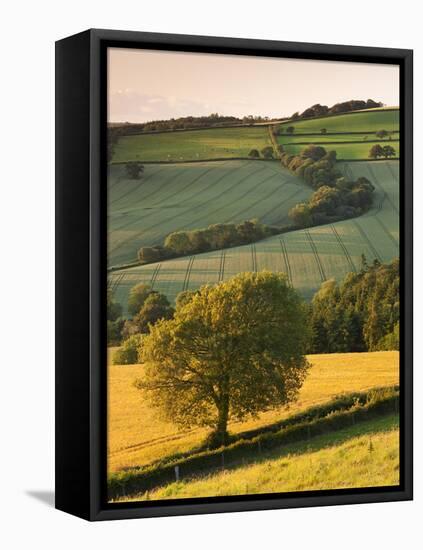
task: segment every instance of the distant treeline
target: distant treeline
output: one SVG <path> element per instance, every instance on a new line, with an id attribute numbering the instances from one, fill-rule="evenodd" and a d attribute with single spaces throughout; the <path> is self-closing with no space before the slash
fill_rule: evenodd
<path id="1" fill-rule="evenodd" d="M 184 231 L 179 231 L 171 233 L 165 239 L 164 246 L 142 247 L 138 253 L 138 258 L 140 262 L 147 263 L 153 262 L 172 257 L 204 252 L 252 243 L 281 232 L 280 228 L 278 228 L 259 223 L 258 220 L 247 220 L 238 224 L 229 223 L 225 224 L 213 224 L 204 229 L 200 229 Z"/>
<path id="2" fill-rule="evenodd" d="M 309 145 L 297 155 L 291 155 L 285 152 L 281 154 L 281 163 L 292 172 L 303 179 L 316 190 L 307 202 L 300 203 L 290 210 L 289 215 L 295 226 L 303 228 L 337 221 L 358 216 L 364 213 L 372 206 L 374 187 L 366 177 L 360 177 L 354 181 L 348 179 L 340 173 L 336 166 L 336 151 L 327 152 L 323 146 Z"/>
<path id="3" fill-rule="evenodd" d="M 376 259 L 370 267 L 362 256 L 362 270 L 358 273 L 349 273 L 340 284 L 332 280 L 324 282 L 318 292 L 314 295 L 310 308 L 310 322 L 312 329 L 312 336 L 309 353 L 334 353 L 385 350 L 399 350 L 399 326 L 400 314 L 399 291 L 400 284 L 399 263 L 398 258 L 389 264 L 380 264 Z"/>
<path id="4" fill-rule="evenodd" d="M 109 126 L 121 135 L 130 135 L 148 132 L 155 132 L 194 129 L 213 127 L 240 125 L 246 125 L 263 122 L 272 121 L 268 117 L 254 116 L 245 116 L 241 118 L 233 116 L 224 116 L 217 113 L 213 113 L 207 116 L 201 116 L 197 117 L 193 116 L 174 118 L 167 120 L 159 120 L 142 123 L 127 123 L 120 125 Z"/>
<path id="5" fill-rule="evenodd" d="M 325 106 L 327 105 L 316 104 L 308 108 L 301 113 L 296 112 L 292 115 L 290 120 L 299 120 L 338 114 L 346 113 L 359 110 L 383 107 L 383 103 L 369 99 L 367 100 L 351 100 L 344 102 L 337 103 L 331 107 Z"/>

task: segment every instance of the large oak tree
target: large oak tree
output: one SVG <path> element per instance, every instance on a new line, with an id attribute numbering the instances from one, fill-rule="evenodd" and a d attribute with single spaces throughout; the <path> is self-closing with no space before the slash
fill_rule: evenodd
<path id="1" fill-rule="evenodd" d="M 224 283 L 203 287 L 177 308 L 173 319 L 160 321 L 151 328 L 151 333 L 143 340 L 143 359 L 145 363 L 145 376 L 134 384 L 145 393 L 152 406 L 160 410 L 164 418 L 185 427 L 197 425 L 212 427 L 210 445 L 219 446 L 228 442 L 228 422 L 256 415 L 260 412 L 283 406 L 295 400 L 307 373 L 309 365 L 304 355 L 308 335 L 305 306 L 298 294 L 288 284 L 284 275 L 280 273 L 261 272 L 240 274 Z"/>

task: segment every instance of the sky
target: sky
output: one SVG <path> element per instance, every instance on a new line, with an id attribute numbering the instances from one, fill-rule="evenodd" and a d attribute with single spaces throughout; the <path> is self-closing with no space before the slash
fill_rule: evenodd
<path id="1" fill-rule="evenodd" d="M 129 49 L 110 48 L 108 54 L 108 98 L 109 122 L 140 122 L 189 116 L 200 116 L 215 113 L 240 117 L 251 115 L 267 116 L 273 118 L 288 116 L 317 103 L 330 106 L 336 103 L 352 99 L 373 99 L 389 106 L 399 106 L 399 66 L 391 65 L 273 58 Z"/>

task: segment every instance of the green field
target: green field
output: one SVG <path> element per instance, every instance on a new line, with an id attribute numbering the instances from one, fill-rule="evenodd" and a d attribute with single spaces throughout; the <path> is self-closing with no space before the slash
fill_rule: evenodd
<path id="1" fill-rule="evenodd" d="M 350 177 L 366 176 L 376 187 L 373 208 L 365 215 L 358 218 L 286 233 L 249 245 L 205 253 L 122 270 L 110 274 L 109 279 L 117 300 L 125 308 L 130 288 L 140 282 L 152 284 L 155 289 L 166 294 L 172 302 L 179 292 L 186 289 L 195 289 L 207 283 L 213 284 L 227 279 L 240 272 L 265 270 L 286 272 L 290 281 L 306 298 L 310 298 L 324 280 L 332 278 L 340 280 L 349 272 L 359 270 L 361 266 L 361 254 L 365 255 L 368 261 L 379 260 L 386 263 L 399 255 L 399 167 L 397 161 L 339 163 L 339 167 Z M 202 222 L 201 212 L 194 208 L 199 220 L 193 225 L 186 212 L 180 219 L 182 228 L 208 225 Z M 242 210 L 236 199 L 236 194 L 232 194 L 234 201 L 231 206 L 227 201 L 223 211 L 229 213 L 236 207 Z M 152 220 L 158 232 L 162 231 L 163 222 L 156 213 Z M 253 208 L 241 215 L 244 220 L 250 217 L 260 217 Z M 124 255 L 118 249 L 114 253 L 112 244 L 111 257 L 124 260 Z M 267 204 L 269 209 L 278 206 L 271 194 Z M 261 216 L 262 221 L 279 221 L 274 217 Z M 134 248 L 148 243 L 140 239 Z M 291 186 L 292 192 L 302 188 L 298 182 L 298 187 Z M 220 221 L 229 221 L 229 217 L 221 216 Z M 117 237 L 112 234 L 112 243 L 117 243 Z M 274 182 L 277 186 L 280 180 L 278 176 Z M 294 201 L 299 202 L 299 194 Z M 213 202 L 213 209 L 218 205 Z"/>
<path id="2" fill-rule="evenodd" d="M 127 136 L 120 138 L 114 152 L 113 162 L 126 162 L 131 160 L 150 161 L 182 161 L 221 158 L 247 157 L 250 150 L 254 148 L 259 150 L 271 144 L 269 137 L 267 126 L 253 126 L 255 127 L 218 128 L 190 131 L 184 131 L 166 132 L 154 134 Z"/>
<path id="3" fill-rule="evenodd" d="M 391 140 L 388 138 L 379 141 L 375 134 L 369 133 L 356 133 L 334 134 L 305 134 L 281 135 L 277 136 L 278 142 L 289 145 L 293 145 L 297 144 L 305 146 L 311 143 L 319 144 L 325 147 L 329 150 L 340 144 L 352 142 L 356 144 L 364 143 L 369 145 L 369 147 L 375 143 L 391 144 L 391 141 L 398 141 L 398 131 L 392 134 Z"/>
<path id="4" fill-rule="evenodd" d="M 123 165 L 111 166 L 109 174 L 109 212 L 108 225 L 109 265 L 115 266 L 135 261 L 139 247 L 163 244 L 165 237 L 170 233 L 177 230 L 203 228 L 213 223 L 239 222 L 258 217 L 263 223 L 285 225 L 289 223 L 288 212 L 297 203 L 307 199 L 312 191 L 307 185 L 275 161 L 217 161 L 204 163 L 161 165 L 146 165 L 143 177 L 139 180 L 126 179 Z"/>
<path id="5" fill-rule="evenodd" d="M 364 111 L 359 111 L 340 115 L 317 118 L 308 120 L 288 121 L 279 126 L 283 129 L 289 126 L 295 126 L 295 134 L 301 133 L 320 132 L 322 128 L 326 128 L 328 133 L 345 132 L 361 132 L 366 133 L 375 132 L 382 129 L 386 130 L 390 132 L 399 130 L 399 109 L 390 108 L 392 109 L 380 109 Z"/>
<path id="6" fill-rule="evenodd" d="M 365 142 L 343 143 L 329 144 L 314 138 L 310 138 L 310 143 L 317 145 L 322 145 L 327 149 L 332 150 L 336 150 L 338 160 L 359 160 L 368 159 L 371 148 L 373 145 L 378 144 L 382 146 L 389 145 L 395 149 L 396 153 L 395 157 L 398 158 L 400 149 L 398 140 L 389 140 L 369 143 Z M 297 155 L 304 149 L 305 145 L 303 144 L 293 144 L 284 144 L 284 148 L 287 153 Z M 279 143 L 284 143 L 283 139 L 279 139 Z"/>
<path id="7" fill-rule="evenodd" d="M 214 473 L 196 478 L 178 481 L 146 493 L 134 494 L 122 500 L 152 500 L 252 494 L 366 487 L 389 486 L 399 485 L 399 424 L 397 415 L 391 415 L 357 425 L 304 442 L 288 445 L 282 448 L 245 459 L 244 466 L 229 468 L 222 472 Z"/>
<path id="8" fill-rule="evenodd" d="M 382 146 L 389 145 L 395 149 L 397 159 L 400 153 L 399 136 L 399 110 L 380 109 L 373 111 L 363 111 L 342 115 L 282 124 L 278 127 L 283 131 L 277 137 L 277 141 L 284 146 L 285 151 L 290 154 L 299 154 L 307 144 L 321 144 L 329 150 L 336 150 L 338 160 L 363 160 L 368 159 L 370 150 L 373 145 L 378 144 Z M 377 139 L 375 132 L 382 129 L 392 132 L 391 139 L 387 138 L 382 140 Z M 295 130 L 293 135 L 286 134 L 284 129 L 288 126 L 294 126 Z M 326 128 L 327 134 L 320 134 L 321 128 Z"/>

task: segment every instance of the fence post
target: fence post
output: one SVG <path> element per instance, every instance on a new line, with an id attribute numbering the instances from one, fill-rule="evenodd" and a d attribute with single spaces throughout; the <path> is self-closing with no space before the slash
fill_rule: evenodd
<path id="1" fill-rule="evenodd" d="M 179 481 L 180 477 L 179 466 L 175 466 L 174 471 L 175 469 L 175 475 L 176 481 Z"/>

